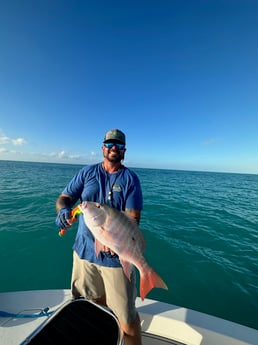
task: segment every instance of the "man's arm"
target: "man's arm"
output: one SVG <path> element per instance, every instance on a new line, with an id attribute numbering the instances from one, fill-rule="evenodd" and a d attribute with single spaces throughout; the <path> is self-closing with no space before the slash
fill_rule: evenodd
<path id="1" fill-rule="evenodd" d="M 126 214 L 128 214 L 131 218 L 135 219 L 138 224 L 140 223 L 141 212 L 140 210 L 130 209 L 126 208 L 125 210 Z"/>
<path id="2" fill-rule="evenodd" d="M 74 206 L 74 202 L 73 198 L 67 195 L 63 194 L 61 194 L 58 198 L 56 202 L 56 209 L 57 213 L 58 213 L 60 209 L 65 208 L 72 208 L 73 204 Z"/>
<path id="3" fill-rule="evenodd" d="M 74 201 L 73 198 L 67 195 L 63 194 L 61 194 L 58 198 L 56 202 L 56 212 L 57 210 L 56 224 L 59 229 L 65 229 L 69 228 L 72 224 L 72 222 L 71 217 L 72 219 L 71 211 L 73 204 L 74 206 L 75 200 Z"/>

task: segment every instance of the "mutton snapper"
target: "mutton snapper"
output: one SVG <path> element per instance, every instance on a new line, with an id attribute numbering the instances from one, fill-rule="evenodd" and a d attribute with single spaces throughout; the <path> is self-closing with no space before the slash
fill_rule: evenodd
<path id="1" fill-rule="evenodd" d="M 145 247 L 145 241 L 136 221 L 128 216 L 124 211 L 119 211 L 107 205 L 94 202 L 86 202 L 86 201 L 79 205 L 79 208 L 83 214 L 84 220 L 87 226 L 93 234 L 95 238 L 95 252 L 98 257 L 99 252 L 103 247 L 103 245 L 108 247 L 118 255 L 125 274 L 130 281 L 130 276 L 133 264 L 139 271 L 140 275 L 140 297 L 143 300 L 152 288 L 159 288 L 168 289 L 166 284 L 162 279 L 147 262 L 143 255 Z"/>

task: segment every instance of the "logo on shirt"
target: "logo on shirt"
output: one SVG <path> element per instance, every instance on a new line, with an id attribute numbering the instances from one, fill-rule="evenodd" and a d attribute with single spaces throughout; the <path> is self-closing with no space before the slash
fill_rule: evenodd
<path id="1" fill-rule="evenodd" d="M 120 185 L 115 184 L 112 189 L 112 191 L 119 192 L 121 192 L 121 188 Z"/>

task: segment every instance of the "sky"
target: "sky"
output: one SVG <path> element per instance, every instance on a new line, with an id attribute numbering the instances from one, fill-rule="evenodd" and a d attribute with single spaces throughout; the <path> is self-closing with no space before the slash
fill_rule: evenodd
<path id="1" fill-rule="evenodd" d="M 129 167 L 246 173 L 258 173 L 258 1 L 252 0 L 88 0 L 0 0 L 0 160 L 26 161 L 83 164 L 93 164 L 103 160 L 101 148 L 105 132 L 116 127 L 125 132 L 127 141 L 124 164 Z"/>

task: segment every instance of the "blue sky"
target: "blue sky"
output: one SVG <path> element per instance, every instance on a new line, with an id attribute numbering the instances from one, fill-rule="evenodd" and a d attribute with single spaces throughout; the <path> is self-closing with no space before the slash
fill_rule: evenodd
<path id="1" fill-rule="evenodd" d="M 108 129 L 119 128 L 127 134 L 127 150 L 124 164 L 131 167 L 140 167 L 229 172 L 258 173 L 258 2 L 254 0 L 148 0 L 102 1 L 52 0 L 0 1 L 0 159 L 47 162 L 91 164 L 102 160 L 101 146 L 104 134 Z"/>

